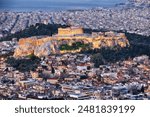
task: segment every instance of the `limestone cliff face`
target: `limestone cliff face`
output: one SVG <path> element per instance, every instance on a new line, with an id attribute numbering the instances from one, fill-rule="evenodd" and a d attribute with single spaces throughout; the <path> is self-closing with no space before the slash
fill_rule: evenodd
<path id="1" fill-rule="evenodd" d="M 47 56 L 51 54 L 62 53 L 66 53 L 68 52 L 72 53 L 79 52 L 81 51 L 81 47 L 80 49 L 71 51 L 67 50 L 61 51 L 59 50 L 59 46 L 64 43 L 66 43 L 70 45 L 75 42 L 81 42 L 86 44 L 88 43 L 92 44 L 92 48 L 95 49 L 95 48 L 108 47 L 118 46 L 123 47 L 129 46 L 129 42 L 125 35 L 126 34 L 120 33 L 116 34 L 112 32 L 107 32 L 102 35 L 100 34 L 93 34 L 96 36 L 79 35 L 81 36 L 58 36 L 58 35 L 50 37 L 36 37 L 26 38 L 20 39 L 18 43 L 18 47 L 16 48 L 14 53 L 14 57 L 19 57 L 26 56 L 32 54 L 39 57 L 43 56 Z"/>
<path id="2" fill-rule="evenodd" d="M 41 46 L 37 46 L 34 51 L 34 55 L 39 57 L 43 56 L 47 56 L 51 54 L 51 43 L 49 42 L 45 42 L 47 43 L 43 43 Z"/>
<path id="3" fill-rule="evenodd" d="M 19 57 L 26 56 L 31 54 L 35 54 L 34 55 L 39 57 L 43 56 L 47 56 L 51 54 L 51 50 L 52 46 L 50 45 L 52 45 L 49 38 L 47 38 L 43 37 L 42 39 L 38 39 L 35 37 L 30 37 L 32 38 L 28 38 L 20 39 L 18 43 L 18 46 L 15 51 L 14 56 L 15 57 Z"/>
<path id="4" fill-rule="evenodd" d="M 19 45 L 15 50 L 14 57 L 17 57 L 26 56 L 34 53 L 35 46 L 30 43 L 25 43 L 27 44 Z"/>

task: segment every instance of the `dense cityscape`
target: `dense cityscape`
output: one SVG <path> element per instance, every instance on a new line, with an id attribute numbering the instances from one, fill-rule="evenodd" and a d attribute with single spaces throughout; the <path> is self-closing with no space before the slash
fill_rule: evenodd
<path id="1" fill-rule="evenodd" d="M 82 10 L 47 11 L 20 12 L 10 11 L 0 11 L 0 99 L 3 100 L 44 100 L 42 99 L 51 100 L 86 100 L 84 99 L 93 100 L 150 100 L 150 42 L 150 5 L 149 0 L 129 0 L 130 2 L 124 5 L 118 6 L 114 8 L 97 8 Z"/>
<path id="2" fill-rule="evenodd" d="M 48 11 L 40 12 L 36 11 L 32 12 L 13 12 L 9 11 L 7 12 L 1 11 L 0 16 L 0 37 L 6 36 L 6 35 L 11 33 L 12 34 L 21 30 L 23 30 L 28 27 L 37 23 L 42 23 L 49 24 L 47 23 L 54 24 L 68 24 L 68 23 L 75 26 L 81 26 L 85 28 L 96 29 L 102 29 L 120 31 L 120 30 L 125 31 L 127 31 L 131 33 L 135 33 L 148 36 L 150 35 L 150 31 L 149 18 L 150 17 L 149 10 L 149 6 L 136 6 L 134 7 L 129 5 L 119 8 L 113 8 L 107 9 L 103 8 L 99 8 L 87 10 L 82 10 L 62 11 L 52 11 L 46 12 Z"/>

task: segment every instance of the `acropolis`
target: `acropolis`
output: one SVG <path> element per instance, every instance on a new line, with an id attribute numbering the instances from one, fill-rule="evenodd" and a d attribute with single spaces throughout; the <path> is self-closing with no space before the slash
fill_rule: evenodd
<path id="1" fill-rule="evenodd" d="M 18 46 L 15 51 L 14 56 L 15 57 L 19 57 L 26 56 L 32 54 L 33 54 L 39 57 L 42 56 L 46 56 L 52 54 L 53 54 L 71 53 L 79 52 L 83 49 L 81 48 L 74 50 L 61 50 L 59 49 L 62 44 L 67 44 L 71 46 L 72 44 L 76 42 L 80 42 L 85 44 L 89 44 L 92 45 L 91 49 L 94 49 L 104 47 L 112 47 L 116 46 L 125 47 L 129 46 L 129 42 L 124 33 L 118 33 L 110 31 L 111 32 L 92 32 L 92 34 L 90 34 L 84 33 L 84 32 L 83 28 L 79 27 L 70 27 L 66 28 L 59 28 L 58 30 L 58 34 L 56 34 L 52 36 L 43 36 L 35 37 L 23 38 L 19 40 L 18 45 Z"/>

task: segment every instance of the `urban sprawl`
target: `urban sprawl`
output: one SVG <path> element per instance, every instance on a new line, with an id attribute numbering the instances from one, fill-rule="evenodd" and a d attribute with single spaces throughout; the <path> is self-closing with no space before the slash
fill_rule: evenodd
<path id="1" fill-rule="evenodd" d="M 57 11 L 23 12 L 0 11 L 0 38 L 3 38 L 34 25 L 38 23 L 46 24 L 53 24 L 70 25 L 70 27 L 66 27 L 58 28 L 58 34 L 54 34 L 51 36 L 37 36 L 18 39 L 14 38 L 8 41 L 4 41 L 0 42 L 0 99 L 25 100 L 41 100 L 45 99 L 50 100 L 82 100 L 86 99 L 91 100 L 150 100 L 150 59 L 148 55 L 135 56 L 135 57 L 124 60 L 119 60 L 116 62 L 110 62 L 106 64 L 95 65 L 99 63 L 93 62 L 93 54 L 86 51 L 99 52 L 100 48 L 109 48 L 117 50 L 120 48 L 127 48 L 133 46 L 123 32 L 120 33 L 115 31 L 126 31 L 129 33 L 139 34 L 143 36 L 150 36 L 150 15 L 149 11 L 150 9 L 149 5 L 141 5 L 138 0 L 130 0 L 132 4 L 125 6 L 107 9 L 99 8 L 84 10 Z M 88 29 L 104 29 L 108 31 L 102 32 L 100 31 L 89 34 L 85 33 L 82 27 Z M 105 63 L 102 56 L 98 56 L 97 60 L 101 59 Z M 143 0 L 147 3 L 147 0 Z"/>

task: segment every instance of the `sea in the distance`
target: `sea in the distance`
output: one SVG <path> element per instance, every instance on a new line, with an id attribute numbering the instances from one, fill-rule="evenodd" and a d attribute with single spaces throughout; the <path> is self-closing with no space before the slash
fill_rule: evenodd
<path id="1" fill-rule="evenodd" d="M 29 11 L 40 10 L 49 11 L 68 10 L 83 9 L 87 9 L 99 7 L 109 8 L 111 7 L 115 7 L 116 4 L 124 4 L 129 0 L 2 0 L 0 3 L 0 10 L 4 10 L 19 11 Z"/>

